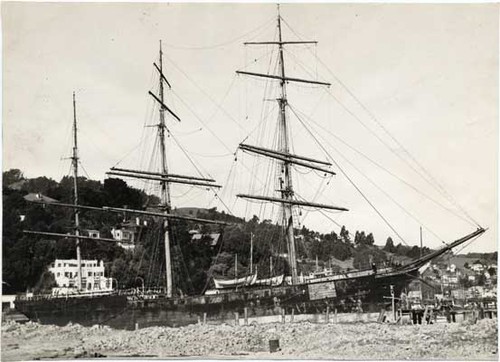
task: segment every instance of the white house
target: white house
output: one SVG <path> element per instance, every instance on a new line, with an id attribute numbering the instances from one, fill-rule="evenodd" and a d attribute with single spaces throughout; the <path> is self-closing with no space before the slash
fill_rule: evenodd
<path id="1" fill-rule="evenodd" d="M 97 230 L 88 229 L 84 232 L 88 237 L 92 238 L 96 238 L 99 239 L 100 237 L 100 232 Z"/>
<path id="2" fill-rule="evenodd" d="M 82 292 L 99 292 L 110 291 L 113 289 L 112 282 L 112 278 L 106 278 L 104 275 L 105 270 L 103 261 L 98 262 L 97 260 L 81 260 L 82 278 Z M 78 277 L 78 265 L 76 259 L 56 259 L 53 265 L 48 270 L 54 275 L 57 286 L 57 288 L 53 288 L 53 294 L 61 293 L 68 294 L 76 292 Z"/>
<path id="3" fill-rule="evenodd" d="M 125 249 L 129 250 L 134 249 L 136 240 L 142 228 L 147 227 L 147 221 L 145 220 L 141 221 L 139 218 L 135 218 L 135 222 L 131 220 L 122 222 L 120 227 L 111 229 L 112 238 L 117 241 L 119 246 Z"/>
<path id="4" fill-rule="evenodd" d="M 484 271 L 485 268 L 483 264 L 478 262 L 477 262 L 473 264 L 472 263 L 471 269 L 475 271 L 476 273 L 480 273 L 480 272 Z"/>
<path id="5" fill-rule="evenodd" d="M 201 240 L 204 236 L 208 236 L 210 239 L 209 244 L 211 247 L 215 247 L 218 244 L 220 236 L 220 233 L 215 233 L 205 234 L 207 235 L 198 232 L 194 233 L 190 232 L 191 234 L 191 241 L 196 242 Z"/>

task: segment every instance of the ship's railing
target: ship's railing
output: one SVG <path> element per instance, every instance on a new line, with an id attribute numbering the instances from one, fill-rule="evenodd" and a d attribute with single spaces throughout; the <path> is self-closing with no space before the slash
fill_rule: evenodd
<path id="1" fill-rule="evenodd" d="M 77 298 L 94 297 L 105 296 L 115 294 L 117 293 L 113 290 L 105 290 L 101 291 L 96 291 L 80 293 L 69 294 L 48 294 L 50 293 L 28 295 L 26 294 L 17 294 L 15 300 L 18 301 L 36 301 L 40 300 L 61 299 Z"/>

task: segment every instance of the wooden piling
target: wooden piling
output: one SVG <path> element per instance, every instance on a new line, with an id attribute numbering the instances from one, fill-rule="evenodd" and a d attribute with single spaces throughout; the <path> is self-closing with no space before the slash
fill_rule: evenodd
<path id="1" fill-rule="evenodd" d="M 203 314 L 203 325 L 206 325 L 207 315 L 207 314 L 205 311 Z"/>
<path id="2" fill-rule="evenodd" d="M 282 323 L 286 323 L 285 322 L 286 313 L 285 308 L 281 308 Z"/>
<path id="3" fill-rule="evenodd" d="M 239 313 L 237 312 L 234 313 L 235 317 L 235 325 L 238 326 L 239 324 Z"/>
<path id="4" fill-rule="evenodd" d="M 293 324 L 294 320 L 294 309 L 292 309 L 291 314 L 291 320 L 290 320 Z"/>
<path id="5" fill-rule="evenodd" d="M 248 308 L 246 307 L 244 307 L 244 321 L 245 325 L 248 325 Z"/>
<path id="6" fill-rule="evenodd" d="M 334 313 L 335 319 L 335 323 L 338 323 L 337 309 L 336 307 Z"/>
<path id="7" fill-rule="evenodd" d="M 329 321 L 329 306 L 327 305 L 326 310 L 325 321 L 328 325 Z"/>

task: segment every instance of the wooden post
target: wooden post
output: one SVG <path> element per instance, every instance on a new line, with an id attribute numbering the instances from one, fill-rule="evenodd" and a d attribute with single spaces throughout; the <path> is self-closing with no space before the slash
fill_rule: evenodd
<path id="1" fill-rule="evenodd" d="M 135 330 L 138 330 L 139 328 L 139 323 L 135 323 Z"/>
<path id="2" fill-rule="evenodd" d="M 293 324 L 294 320 L 294 310 L 292 307 L 291 317 L 291 321 Z"/>
<path id="3" fill-rule="evenodd" d="M 334 311 L 335 319 L 335 323 L 338 323 L 337 308 L 335 308 L 335 313 Z"/>
<path id="4" fill-rule="evenodd" d="M 282 322 L 283 323 L 285 323 L 286 312 L 285 308 L 281 308 Z"/>
<path id="5" fill-rule="evenodd" d="M 248 325 L 248 308 L 246 307 L 244 307 L 244 321 L 245 325 Z"/>
<path id="6" fill-rule="evenodd" d="M 329 321 L 329 307 L 327 304 L 326 311 L 326 316 L 325 320 L 326 319 L 325 321 L 328 325 Z"/>
<path id="7" fill-rule="evenodd" d="M 235 317 L 235 325 L 238 326 L 239 324 L 239 313 L 237 312 L 234 313 Z"/>
<path id="8" fill-rule="evenodd" d="M 392 311 L 393 321 L 395 324 L 396 320 L 396 315 L 395 304 L 394 287 L 393 285 L 390 285 L 391 298 L 392 302 Z"/>
<path id="9" fill-rule="evenodd" d="M 207 314 L 205 311 L 203 314 L 203 325 L 206 325 Z"/>

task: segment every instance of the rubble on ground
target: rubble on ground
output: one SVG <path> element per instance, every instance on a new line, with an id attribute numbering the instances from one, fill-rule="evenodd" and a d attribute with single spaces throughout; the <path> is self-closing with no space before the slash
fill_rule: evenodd
<path id="1" fill-rule="evenodd" d="M 178 328 L 152 327 L 134 331 L 116 330 L 103 326 L 83 327 L 74 323 L 61 327 L 31 323 L 21 324 L 6 322 L 2 324 L 2 360 L 29 360 L 49 358 L 137 357 L 157 357 L 200 356 L 207 357 L 230 356 L 245 356 L 262 359 L 295 357 L 299 358 L 358 359 L 448 359 L 497 360 L 497 319 L 482 319 L 475 324 L 465 323 L 448 323 L 428 325 L 396 325 L 372 323 L 318 324 L 307 322 L 280 324 L 252 324 L 247 326 L 221 325 L 192 325 Z M 280 351 L 269 353 L 269 341 L 273 339 L 279 339 Z"/>

